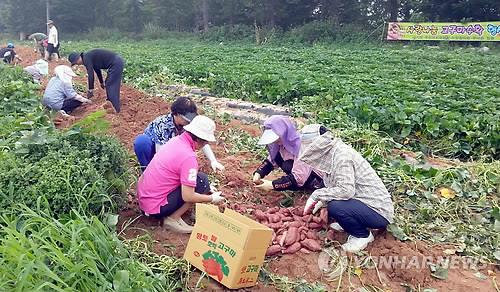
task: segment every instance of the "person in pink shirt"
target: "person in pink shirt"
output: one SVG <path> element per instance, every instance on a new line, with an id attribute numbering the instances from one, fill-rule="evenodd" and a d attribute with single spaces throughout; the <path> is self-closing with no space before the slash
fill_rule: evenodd
<path id="1" fill-rule="evenodd" d="M 184 133 L 169 140 L 153 158 L 147 168 L 139 179 L 137 188 L 139 207 L 145 214 L 163 220 L 164 227 L 179 233 L 191 233 L 193 228 L 182 220 L 181 216 L 192 207 L 192 203 L 221 203 L 224 199 L 221 192 L 211 191 L 207 174 L 198 172 L 199 167 L 195 151 L 201 149 L 210 142 L 215 142 L 215 124 L 210 118 L 203 116 L 195 116 L 189 125 L 184 126 Z"/>
<path id="2" fill-rule="evenodd" d="M 267 145 L 269 155 L 254 173 L 253 178 L 253 182 L 258 185 L 256 187 L 267 191 L 274 190 L 278 191 L 307 189 L 314 190 L 323 187 L 323 182 L 321 177 L 321 173 L 312 169 L 311 167 L 297 159 L 301 150 L 301 139 L 294 123 L 288 116 L 276 115 L 271 117 L 264 122 L 264 131 L 258 143 L 261 145 Z M 273 181 L 262 179 L 277 167 L 280 167 L 285 173 L 285 175 Z M 325 127 L 319 126 L 318 131 L 318 135 L 328 131 Z"/>

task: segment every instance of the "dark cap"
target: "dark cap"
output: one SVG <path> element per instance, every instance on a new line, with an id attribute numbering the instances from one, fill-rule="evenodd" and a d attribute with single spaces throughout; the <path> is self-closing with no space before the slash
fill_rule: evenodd
<path id="1" fill-rule="evenodd" d="M 188 112 L 184 114 L 179 115 L 182 117 L 182 118 L 188 122 L 191 122 L 194 118 L 195 117 L 197 116 L 197 113 L 192 112 Z"/>
<path id="2" fill-rule="evenodd" d="M 68 59 L 72 66 L 75 65 L 81 55 L 81 54 L 77 52 L 73 52 L 69 55 Z"/>

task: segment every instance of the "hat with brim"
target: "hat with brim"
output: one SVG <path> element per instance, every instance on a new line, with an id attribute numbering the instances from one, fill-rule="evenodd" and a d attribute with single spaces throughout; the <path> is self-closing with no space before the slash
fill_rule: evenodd
<path id="1" fill-rule="evenodd" d="M 266 129 L 263 133 L 261 137 L 258 142 L 259 145 L 267 145 L 276 142 L 279 138 L 279 136 L 271 129 Z"/>
<path id="2" fill-rule="evenodd" d="M 215 125 L 214 121 L 209 118 L 205 116 L 197 115 L 188 125 L 184 126 L 184 130 L 203 140 L 210 142 L 214 142 L 216 141 L 214 133 L 215 133 Z"/>
<path id="3" fill-rule="evenodd" d="M 73 52 L 68 56 L 68 60 L 71 64 L 71 66 L 74 66 L 80 57 L 81 54 L 77 52 Z"/>
<path id="4" fill-rule="evenodd" d="M 180 114 L 180 117 L 185 120 L 185 121 L 190 122 L 197 116 L 197 113 L 192 112 L 188 112 L 184 114 Z"/>

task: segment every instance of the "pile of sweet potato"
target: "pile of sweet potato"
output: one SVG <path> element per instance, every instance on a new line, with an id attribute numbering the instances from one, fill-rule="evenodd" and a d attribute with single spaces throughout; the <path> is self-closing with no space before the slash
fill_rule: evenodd
<path id="1" fill-rule="evenodd" d="M 285 254 L 292 254 L 300 251 L 304 253 L 316 252 L 321 250 L 321 244 L 317 232 L 327 226 L 328 220 L 327 210 L 323 207 L 317 216 L 311 214 L 303 215 L 303 208 L 284 208 L 274 207 L 264 211 L 256 209 L 253 214 L 256 220 L 274 230 L 271 246 L 268 249 L 266 255 L 271 256 L 276 255 L 280 253 Z"/>

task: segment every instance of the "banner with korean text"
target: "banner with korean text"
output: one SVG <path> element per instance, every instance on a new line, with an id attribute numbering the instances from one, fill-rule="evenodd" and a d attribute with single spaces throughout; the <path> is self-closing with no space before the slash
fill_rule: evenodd
<path id="1" fill-rule="evenodd" d="M 390 22 L 388 25 L 387 40 L 432 40 L 455 41 L 500 41 L 500 21 L 496 21 L 492 22 L 482 22 L 460 23 L 422 23 L 400 22 Z"/>

